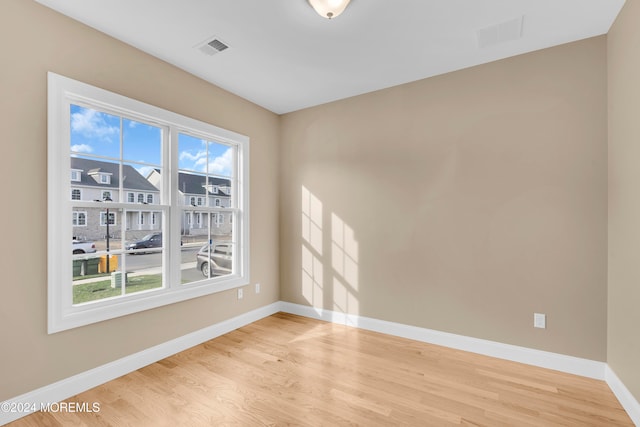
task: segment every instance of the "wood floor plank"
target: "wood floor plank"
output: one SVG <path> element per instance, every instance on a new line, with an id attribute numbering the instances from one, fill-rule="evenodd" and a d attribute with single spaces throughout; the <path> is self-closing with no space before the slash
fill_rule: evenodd
<path id="1" fill-rule="evenodd" d="M 67 402 L 100 403 L 100 412 L 53 412 L 32 414 L 9 425 L 15 427 L 38 426 L 264 426 L 344 426 L 348 425 L 381 426 L 399 425 L 414 426 L 634 426 L 604 382 L 386 335 L 283 313 L 279 313 L 180 353 L 71 398 Z"/>

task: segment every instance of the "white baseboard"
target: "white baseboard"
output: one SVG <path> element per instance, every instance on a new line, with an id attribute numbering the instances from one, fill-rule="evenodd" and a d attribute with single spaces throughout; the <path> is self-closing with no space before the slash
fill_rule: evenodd
<path id="1" fill-rule="evenodd" d="M 58 402 L 129 373 L 170 356 L 207 341 L 227 333 L 280 311 L 280 301 L 260 308 L 172 340 L 79 374 L 24 394 L 0 403 L 0 408 L 9 410 L 0 410 L 0 426 L 27 415 L 30 411 L 11 412 L 11 410 L 22 409 L 29 406 Z"/>
<path id="2" fill-rule="evenodd" d="M 622 382 L 611 368 L 610 366 L 606 366 L 606 381 L 608 385 L 636 426 L 640 426 L 640 404 Z"/>
<path id="3" fill-rule="evenodd" d="M 428 329 L 326 310 L 285 302 L 281 302 L 281 310 L 285 312 L 356 327 L 428 343 L 471 352 L 569 373 L 605 381 L 605 371 L 606 363 L 602 362 L 533 349 Z"/>

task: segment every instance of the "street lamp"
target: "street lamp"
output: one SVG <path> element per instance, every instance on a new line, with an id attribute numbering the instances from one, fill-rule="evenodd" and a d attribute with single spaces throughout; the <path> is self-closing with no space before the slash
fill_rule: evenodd
<path id="1" fill-rule="evenodd" d="M 110 211 L 108 207 L 106 209 L 106 253 L 107 251 L 106 260 L 106 271 L 109 275 L 110 271 Z M 112 199 L 108 196 L 103 198 L 103 202 L 112 202 Z"/>

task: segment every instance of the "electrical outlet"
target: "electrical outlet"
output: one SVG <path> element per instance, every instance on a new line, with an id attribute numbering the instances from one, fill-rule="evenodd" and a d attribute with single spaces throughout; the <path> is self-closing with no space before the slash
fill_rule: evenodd
<path id="1" fill-rule="evenodd" d="M 242 288 L 238 288 L 238 293 L 237 293 L 239 301 L 241 299 L 243 299 L 243 290 Z"/>
<path id="2" fill-rule="evenodd" d="M 545 329 L 546 327 L 546 315 L 544 314 L 538 313 L 534 313 L 534 327 L 537 328 Z"/>
<path id="3" fill-rule="evenodd" d="M 256 283 L 255 286 L 255 293 L 258 294 L 259 294 L 261 290 L 261 286 L 260 283 Z"/>

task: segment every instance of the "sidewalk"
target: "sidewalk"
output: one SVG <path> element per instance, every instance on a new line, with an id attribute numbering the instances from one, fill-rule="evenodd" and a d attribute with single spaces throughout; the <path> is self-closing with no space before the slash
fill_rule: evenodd
<path id="1" fill-rule="evenodd" d="M 136 271 L 131 271 L 127 272 L 127 277 L 134 277 L 148 275 L 155 275 L 162 274 L 162 267 L 155 267 Z M 85 279 L 75 280 L 72 282 L 73 286 L 110 280 L 111 276 L 104 275 L 106 276 L 96 277 Z M 196 268 L 196 262 L 190 262 L 181 264 L 181 270 Z"/>

